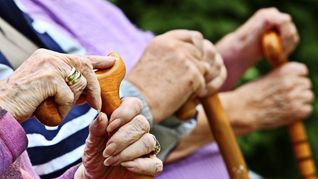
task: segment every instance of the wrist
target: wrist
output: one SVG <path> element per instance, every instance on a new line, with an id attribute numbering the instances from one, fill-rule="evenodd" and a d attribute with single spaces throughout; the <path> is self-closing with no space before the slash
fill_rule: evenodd
<path id="1" fill-rule="evenodd" d="M 250 111 L 247 103 L 246 103 L 248 96 L 247 97 L 245 92 L 238 89 L 230 92 L 223 93 L 222 92 L 220 96 L 225 110 L 228 115 L 231 125 L 236 135 L 243 135 L 255 130 L 255 126 L 252 119 L 252 114 L 248 111 Z M 239 105 L 238 103 L 239 100 Z"/>
<path id="2" fill-rule="evenodd" d="M 245 34 L 241 32 L 236 31 L 227 35 L 220 40 L 216 45 L 216 49 L 221 55 L 223 59 L 228 72 L 228 76 L 222 88 L 223 91 L 232 89 L 241 76 L 245 73 L 246 70 L 252 66 L 258 61 L 260 56 L 255 48 L 253 44 L 256 44 L 250 39 L 255 37 L 245 37 L 251 34 Z"/>
<path id="3" fill-rule="evenodd" d="M 8 93 L 8 89 L 13 89 L 9 87 L 8 86 L 5 81 L 0 81 L 0 92 L 1 90 L 0 97 L 0 107 L 7 111 L 9 113 L 16 119 L 17 119 L 19 123 L 20 122 L 17 118 L 16 113 L 16 109 L 15 111 L 14 106 L 15 105 L 11 104 L 12 102 L 13 101 L 9 99 L 10 97 Z"/>

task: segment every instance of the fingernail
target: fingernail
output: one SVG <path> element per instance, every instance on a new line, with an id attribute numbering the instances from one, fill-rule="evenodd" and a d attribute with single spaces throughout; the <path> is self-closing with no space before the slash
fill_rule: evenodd
<path id="1" fill-rule="evenodd" d="M 110 156 L 113 155 L 114 155 L 114 154 L 116 150 L 116 144 L 114 143 L 110 143 L 107 147 L 106 145 L 105 153 Z"/>
<path id="2" fill-rule="evenodd" d="M 113 156 L 115 157 L 110 157 L 106 159 L 105 158 L 104 165 L 106 166 L 110 166 L 115 164 L 119 161 L 119 157 L 117 156 Z"/>
<path id="3" fill-rule="evenodd" d="M 111 132 L 117 128 L 119 128 L 117 127 L 121 124 L 121 120 L 120 119 L 116 119 L 112 121 L 107 128 L 107 132 Z"/>
<path id="4" fill-rule="evenodd" d="M 106 158 L 110 157 L 106 152 L 106 150 L 104 150 L 103 153 L 103 157 Z"/>
<path id="5" fill-rule="evenodd" d="M 98 113 L 95 117 L 94 120 L 98 119 L 101 113 L 99 111 Z"/>

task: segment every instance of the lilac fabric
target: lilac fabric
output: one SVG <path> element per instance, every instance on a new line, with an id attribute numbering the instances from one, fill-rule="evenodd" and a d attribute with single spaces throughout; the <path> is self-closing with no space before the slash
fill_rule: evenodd
<path id="1" fill-rule="evenodd" d="M 35 179 L 39 178 L 37 174 L 32 170 L 32 166 L 29 159 L 27 152 L 25 151 L 27 146 L 27 139 L 24 130 L 14 117 L 0 107 L 0 179 L 10 179 L 14 178 L 17 179 Z M 68 179 L 73 178 L 78 166 L 75 166 L 71 168 L 60 177 L 60 179 Z"/>
<path id="2" fill-rule="evenodd" d="M 31 17 L 41 19 L 50 23 L 58 27 L 61 31 L 78 40 L 83 47 L 87 50 L 88 54 L 103 55 L 111 49 L 120 53 L 124 58 L 128 71 L 137 62 L 148 43 L 153 36 L 151 33 L 141 31 L 131 24 L 122 11 L 107 1 L 101 0 L 79 1 L 81 0 L 56 0 L 52 1 L 42 0 L 21 0 L 22 4 L 26 7 L 26 11 Z M 158 179 L 191 179 L 198 178 L 225 179 L 229 178 L 228 174 L 216 144 L 210 144 L 202 148 L 192 155 L 184 159 L 171 164 L 165 165 L 164 170 L 161 175 L 157 176 Z"/>
<path id="3" fill-rule="evenodd" d="M 56 0 L 52 1 L 38 0 L 20 0 L 22 4 L 26 7 L 25 11 L 35 19 L 40 19 L 48 22 L 59 28 L 63 32 L 67 33 L 71 37 L 75 39 L 86 49 L 88 54 L 93 55 L 105 55 L 111 51 L 115 51 L 122 55 L 126 65 L 127 71 L 129 71 L 139 58 L 149 42 L 153 37 L 152 33 L 142 31 L 135 27 L 125 16 L 122 11 L 109 2 L 102 0 L 91 0 L 87 1 L 73 0 Z"/>
<path id="4" fill-rule="evenodd" d="M 160 175 L 155 178 L 158 179 L 228 179 L 230 178 L 228 174 L 224 163 L 219 151 L 217 144 L 213 143 L 207 145 L 203 147 L 193 154 L 185 158 L 171 164 L 167 164 L 164 166 L 164 170 Z"/>

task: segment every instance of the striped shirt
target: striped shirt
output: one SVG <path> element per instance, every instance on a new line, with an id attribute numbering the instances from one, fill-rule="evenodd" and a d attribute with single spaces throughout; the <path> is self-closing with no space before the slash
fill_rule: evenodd
<path id="1" fill-rule="evenodd" d="M 153 36 L 151 33 L 142 31 L 138 29 L 132 24 L 129 21 L 120 10 L 110 3 L 100 0 L 93 0 L 88 3 L 86 1 L 68 0 L 60 0 L 58 4 L 52 1 L 30 0 L 17 1 L 20 12 L 15 12 L 16 14 L 11 15 L 13 23 L 18 19 L 25 18 L 27 23 L 24 27 L 19 26 L 24 22 L 18 21 L 17 28 L 30 38 L 35 41 L 43 47 L 57 51 L 69 53 L 103 55 L 112 50 L 119 52 L 124 58 L 128 71 L 134 65 Z M 57 176 L 71 166 L 81 161 L 85 140 L 88 134 L 88 125 L 96 115 L 96 111 L 90 108 L 86 105 L 74 107 L 60 126 L 56 127 L 48 127 L 41 124 L 35 119 L 28 120 L 23 125 L 29 139 L 28 152 L 35 171 L 44 178 L 51 178 Z M 187 122 L 179 122 L 174 118 L 166 121 L 175 121 L 172 123 L 166 122 L 165 125 L 155 125 L 152 130 L 155 134 L 162 145 L 162 151 L 159 156 L 163 158 L 169 153 L 182 138 L 188 134 L 195 125 L 195 119 L 192 119 Z M 138 91 L 126 82 L 121 85 L 121 96 L 137 96 L 142 98 Z M 0 9 L 0 15 L 6 15 L 5 12 L 10 14 L 14 11 L 12 3 L 10 11 L 5 11 L 8 9 L 7 3 L 12 0 L 0 0 L 0 8 L 6 4 L 6 9 Z M 144 100 L 144 113 L 151 122 L 151 114 Z M 83 11 L 83 9 L 90 9 L 90 11 Z M 32 29 L 24 29 L 28 27 Z"/>

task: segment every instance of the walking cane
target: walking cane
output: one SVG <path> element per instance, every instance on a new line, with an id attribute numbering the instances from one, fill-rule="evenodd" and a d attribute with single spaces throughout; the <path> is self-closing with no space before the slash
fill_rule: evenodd
<path id="1" fill-rule="evenodd" d="M 210 128 L 215 139 L 219 147 L 226 166 L 231 179 L 249 179 L 248 173 L 248 169 L 246 165 L 235 136 L 231 126 L 227 115 L 224 110 L 220 100 L 218 94 L 213 95 L 209 96 L 200 99 L 201 105 L 202 104 L 209 123 Z M 189 100 L 186 104 L 181 107 L 176 114 L 179 118 L 183 119 L 187 119 L 195 113 L 195 109 L 196 103 L 193 102 L 193 100 Z"/>
<path id="2" fill-rule="evenodd" d="M 296 158 L 298 169 L 302 179 L 317 179 L 316 168 L 314 162 L 312 158 L 312 154 L 309 143 L 308 144 L 305 128 L 302 122 L 298 120 L 288 126 L 288 129 L 291 141 L 293 145 L 294 154 Z M 272 31 L 267 33 L 263 36 L 262 42 L 264 54 L 273 67 L 276 68 L 288 62 L 287 58 L 282 52 L 282 45 L 279 37 L 276 32 Z"/>
<path id="3" fill-rule="evenodd" d="M 119 55 L 115 53 L 111 53 L 110 56 L 116 57 L 116 61 L 112 68 L 105 70 L 95 72 L 101 88 L 102 106 L 101 111 L 107 114 L 108 118 L 112 113 L 112 112 L 120 106 L 121 101 L 119 95 L 119 90 L 120 84 L 125 74 L 125 66 L 123 61 Z M 53 99 L 49 98 L 39 106 L 36 111 L 36 116 L 43 124 L 51 126 L 55 126 L 61 123 L 63 119 L 59 113 Z M 152 179 L 155 177 L 137 174 L 127 171 L 124 167 L 118 166 L 110 168 L 106 178 L 115 179 Z M 85 101 L 84 99 L 80 99 L 77 101 Z"/>

